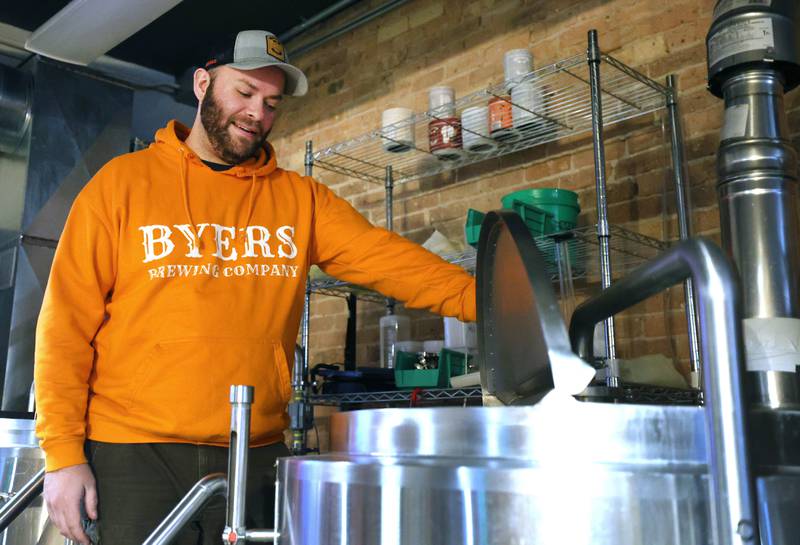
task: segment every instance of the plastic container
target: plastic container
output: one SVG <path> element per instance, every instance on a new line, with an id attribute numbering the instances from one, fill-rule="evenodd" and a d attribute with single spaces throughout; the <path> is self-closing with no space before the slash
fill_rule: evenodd
<path id="1" fill-rule="evenodd" d="M 396 351 L 400 351 L 404 352 L 415 353 L 424 352 L 424 346 L 422 341 L 398 341 L 396 344 Z"/>
<path id="2" fill-rule="evenodd" d="M 439 353 L 438 367 L 434 369 L 417 369 L 413 366 L 418 360 L 418 355 L 414 353 L 398 352 L 395 370 L 395 382 L 397 387 L 406 389 L 419 388 L 445 388 L 449 386 L 451 376 L 459 376 L 465 374 L 469 362 L 471 357 L 463 353 L 453 351 L 443 348 Z"/>
<path id="3" fill-rule="evenodd" d="M 570 229 L 575 226 L 575 222 L 557 221 L 554 215 L 539 207 L 520 200 L 506 200 L 503 207 L 517 212 L 534 238 Z M 470 246 L 477 248 L 480 238 L 480 232 L 485 213 L 469 208 L 465 225 L 465 240 Z"/>
<path id="4" fill-rule="evenodd" d="M 423 341 L 423 351 L 431 353 L 439 353 L 444 347 L 444 340 L 429 340 Z"/>
<path id="5" fill-rule="evenodd" d="M 520 216 L 533 237 L 536 237 L 557 232 L 560 230 L 560 224 L 556 222 L 553 215 L 540 208 L 518 200 L 513 200 L 508 208 L 515 211 Z"/>
<path id="6" fill-rule="evenodd" d="M 455 351 L 462 352 L 473 352 L 477 350 L 477 324 L 473 322 L 467 323 L 459 321 L 457 318 L 449 317 L 444 317 L 444 348 Z"/>
<path id="7" fill-rule="evenodd" d="M 511 97 L 506 95 L 492 98 L 489 102 L 489 121 L 490 137 L 499 142 L 507 144 L 520 140 L 521 134 L 513 128 L 513 119 Z"/>
<path id="8" fill-rule="evenodd" d="M 489 136 L 489 111 L 488 106 L 477 106 L 464 109 L 461 116 L 462 136 L 463 148 L 468 151 L 475 153 L 485 153 L 496 149 L 497 145 Z"/>
<path id="9" fill-rule="evenodd" d="M 523 138 L 530 138 L 542 133 L 542 129 L 546 126 L 547 120 L 542 116 L 545 115 L 543 94 L 541 89 L 536 85 L 534 81 L 525 81 L 514 86 L 511 90 L 512 114 L 513 124 L 514 129 L 520 132 Z"/>
<path id="10" fill-rule="evenodd" d="M 539 188 L 516 191 L 501 198 L 503 206 L 509 205 L 519 213 L 522 207 L 533 207 L 549 216 L 549 223 L 539 230 L 539 225 L 535 223 L 535 214 L 528 214 L 530 218 L 525 223 L 535 236 L 546 235 L 566 231 L 575 227 L 580 209 L 578 202 L 578 195 L 574 192 L 568 190 L 551 188 Z M 577 251 L 577 246 L 575 240 L 567 241 L 567 252 L 572 271 L 578 274 L 585 270 L 585 264 Z M 544 251 L 545 261 L 553 266 L 558 266 L 559 262 L 557 249 L 553 247 Z"/>
<path id="11" fill-rule="evenodd" d="M 454 117 L 456 112 L 455 109 L 455 93 L 453 87 L 443 86 L 438 86 L 429 89 L 429 113 L 436 118 Z"/>
<path id="12" fill-rule="evenodd" d="M 429 142 L 430 152 L 436 156 L 439 160 L 457 160 L 463 156 L 462 147 L 462 140 L 461 121 L 456 117 L 446 117 L 448 118 L 435 119 L 429 123 Z"/>
<path id="13" fill-rule="evenodd" d="M 504 77 L 510 88 L 524 76 L 531 72 L 533 64 L 533 57 L 531 52 L 526 49 L 515 49 L 507 51 L 504 55 Z"/>
<path id="14" fill-rule="evenodd" d="M 382 122 L 383 149 L 389 152 L 396 153 L 406 152 L 415 146 L 414 123 L 414 112 L 408 108 L 399 107 L 388 109 L 382 112 L 381 120 Z"/>
<path id="15" fill-rule="evenodd" d="M 387 314 L 381 318 L 379 323 L 380 335 L 380 363 L 382 368 L 394 368 L 396 362 L 397 346 L 397 342 L 408 340 L 410 328 L 410 321 L 408 317 L 395 314 Z"/>
<path id="16" fill-rule="evenodd" d="M 513 192 L 500 198 L 504 208 L 513 208 L 513 202 L 517 201 L 534 206 L 552 215 L 555 221 L 565 229 L 575 227 L 580 210 L 577 193 L 568 190 L 552 188 L 538 188 L 536 189 L 527 189 Z"/>

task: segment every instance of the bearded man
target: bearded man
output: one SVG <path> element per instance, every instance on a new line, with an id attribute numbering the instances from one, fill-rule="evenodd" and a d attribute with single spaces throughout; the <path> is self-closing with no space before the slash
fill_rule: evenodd
<path id="1" fill-rule="evenodd" d="M 285 95 L 302 96 L 307 92 L 307 77 L 287 60 L 282 44 L 268 31 L 244 31 L 238 34 L 231 50 L 215 56 L 194 73 L 194 91 L 200 104 L 191 130 L 172 120 L 156 134 L 155 143 L 145 150 L 117 157 L 104 166 L 87 184 L 73 204 L 56 253 L 37 328 L 35 378 L 38 415 L 37 432 L 46 457 L 45 499 L 52 520 L 64 536 L 86 545 L 99 539 L 86 529 L 94 525 L 104 545 L 140 545 L 197 480 L 210 473 L 226 471 L 229 434 L 228 386 L 237 383 L 256 387 L 251 422 L 247 526 L 271 528 L 275 459 L 289 454 L 282 441 L 286 427 L 293 349 L 301 318 L 308 267 L 315 264 L 336 277 L 368 287 L 415 307 L 464 320 L 475 320 L 475 284 L 472 276 L 398 235 L 376 227 L 321 183 L 277 166 L 275 151 L 266 140 Z M 224 523 L 224 501 L 218 500 L 188 525 L 176 542 L 191 545 L 219 543 Z"/>

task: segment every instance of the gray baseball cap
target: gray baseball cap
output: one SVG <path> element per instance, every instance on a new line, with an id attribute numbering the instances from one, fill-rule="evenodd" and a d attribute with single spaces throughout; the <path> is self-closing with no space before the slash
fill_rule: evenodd
<path id="1" fill-rule="evenodd" d="M 286 75 L 284 94 L 295 96 L 302 96 L 307 93 L 308 85 L 306 76 L 300 69 L 289 63 L 288 56 L 283 45 L 273 33 L 261 30 L 246 30 L 238 33 L 233 47 L 212 56 L 205 64 L 205 69 L 211 69 L 223 65 L 242 70 L 251 70 L 269 66 L 275 66 L 281 69 Z"/>

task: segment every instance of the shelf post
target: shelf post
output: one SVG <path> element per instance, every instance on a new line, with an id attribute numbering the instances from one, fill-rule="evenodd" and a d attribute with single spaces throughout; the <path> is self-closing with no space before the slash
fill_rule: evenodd
<path id="1" fill-rule="evenodd" d="M 310 313 L 310 301 L 311 293 L 309 280 L 307 279 L 305 293 L 305 303 L 302 317 L 301 330 L 301 340 L 303 351 L 303 375 L 304 381 L 308 377 L 309 367 L 309 335 Z M 305 146 L 305 175 L 311 177 L 313 172 L 313 141 L 307 140 Z"/>
<path id="2" fill-rule="evenodd" d="M 598 42 L 597 31 L 593 29 L 588 32 L 588 44 L 587 57 L 589 68 L 594 161 L 595 167 L 597 211 L 597 234 L 600 251 L 600 263 L 601 283 L 602 289 L 607 289 L 611 283 L 612 270 L 610 256 L 610 229 L 607 214 L 607 207 L 605 153 L 604 147 L 600 71 L 601 54 Z M 604 323 L 604 329 L 606 349 L 606 359 L 611 360 L 616 359 L 614 317 L 608 317 Z M 612 388 L 619 387 L 619 379 L 612 371 L 613 366 L 609 363 L 607 370 L 607 385 Z"/>
<path id="3" fill-rule="evenodd" d="M 393 166 L 389 165 L 385 167 L 385 203 L 386 229 L 393 232 L 393 191 L 394 185 L 392 167 Z M 395 300 L 392 298 L 386 298 L 387 314 L 395 314 Z"/>
<path id="4" fill-rule="evenodd" d="M 304 300 L 304 307 L 301 322 L 302 366 L 295 365 L 295 373 L 301 371 L 302 377 L 293 377 L 294 393 L 297 414 L 295 416 L 292 450 L 294 454 L 301 454 L 307 452 L 307 439 L 304 427 L 313 425 L 313 411 L 306 407 L 308 400 L 310 353 L 309 337 L 310 329 L 311 283 L 307 278 L 305 289 Z M 307 140 L 305 146 L 304 164 L 305 168 L 304 174 L 309 177 L 313 175 L 313 140 Z M 296 353 L 295 358 L 300 355 Z"/>
<path id="5" fill-rule="evenodd" d="M 672 168 L 675 187 L 676 208 L 680 240 L 687 240 L 691 235 L 691 223 L 689 195 L 686 188 L 687 178 L 685 169 L 684 146 L 681 122 L 677 101 L 677 81 L 675 75 L 669 75 L 666 81 L 668 90 L 667 103 L 670 131 Z M 690 354 L 690 368 L 693 388 L 701 388 L 702 375 L 698 323 L 698 317 L 692 280 L 688 278 L 684 283 L 684 294 Z"/>

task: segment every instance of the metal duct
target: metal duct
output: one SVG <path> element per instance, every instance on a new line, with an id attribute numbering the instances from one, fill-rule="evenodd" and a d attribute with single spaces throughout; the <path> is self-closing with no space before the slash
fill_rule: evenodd
<path id="1" fill-rule="evenodd" d="M 24 137 L 31 123 L 31 100 L 32 88 L 31 79 L 29 75 L 13 68 L 0 65 L 0 152 L 13 154 L 18 152 L 24 141 Z"/>
<path id="2" fill-rule="evenodd" d="M 0 364 L 0 382 L 2 386 L 1 411 L 25 411 L 28 406 L 33 370 L 35 328 L 57 241 L 74 198 L 92 176 L 109 160 L 128 151 L 130 143 L 130 131 L 133 96 L 130 90 L 81 75 L 48 62 L 33 62 L 35 84 L 33 93 L 31 135 L 24 203 L 18 232 L 13 232 L 13 273 L 8 297 L 13 297 L 13 310 L 0 306 L 0 327 L 8 328 L 0 331 L 0 349 L 4 348 L 3 335 L 8 334 L 8 348 L 0 353 L 6 364 Z M 0 289 L 0 305 L 5 293 Z"/>
<path id="3" fill-rule="evenodd" d="M 800 35 L 797 23 L 798 9 L 794 0 L 744 0 L 720 0 L 715 7 L 715 17 L 707 38 L 710 92 L 725 99 L 725 115 L 717 164 L 722 243 L 738 267 L 743 287 L 743 310 L 748 376 L 756 403 L 775 408 L 800 404 L 800 388 L 796 366 L 800 359 L 800 250 L 799 244 L 797 155 L 790 141 L 783 94 L 800 83 Z"/>

